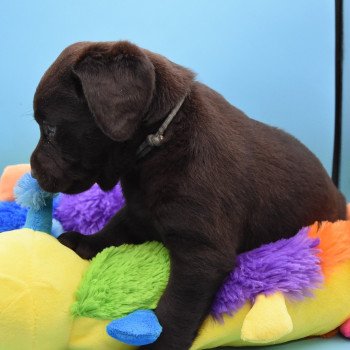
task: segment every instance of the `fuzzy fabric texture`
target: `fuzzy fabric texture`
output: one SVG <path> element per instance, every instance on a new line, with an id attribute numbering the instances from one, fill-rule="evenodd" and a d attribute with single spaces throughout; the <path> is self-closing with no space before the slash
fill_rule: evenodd
<path id="1" fill-rule="evenodd" d="M 10 231 L 24 227 L 30 228 L 44 232 L 51 233 L 53 227 L 55 237 L 62 233 L 62 227 L 56 220 L 52 221 L 53 203 L 54 194 L 42 190 L 39 185 L 36 179 L 33 178 L 30 173 L 25 173 L 18 181 L 13 191 L 16 198 L 16 202 L 0 202 L 0 232 Z"/>
<path id="2" fill-rule="evenodd" d="M 52 226 L 53 200 L 55 194 L 44 191 L 39 185 L 38 181 L 32 177 L 30 173 L 26 173 L 17 183 L 14 190 L 16 201 L 21 206 L 29 209 L 27 213 L 26 221 L 24 227 L 51 234 Z"/>
<path id="3" fill-rule="evenodd" d="M 335 267 L 344 262 L 350 260 L 350 221 L 338 221 L 334 223 L 328 222 L 316 223 L 311 226 L 307 236 L 314 238 L 319 238 L 320 242 L 318 246 L 319 250 L 318 256 L 321 262 L 322 272 L 326 280 L 332 273 Z"/>
<path id="4" fill-rule="evenodd" d="M 304 228 L 299 231 L 297 235 L 289 239 L 283 239 L 248 252 L 238 255 L 236 263 L 236 267 L 230 274 L 218 292 L 212 306 L 212 313 L 215 318 L 220 319 L 223 314 L 233 315 L 246 301 L 254 302 L 255 297 L 261 293 L 268 295 L 277 292 L 282 292 L 287 297 L 295 299 L 299 299 L 307 296 L 312 296 L 311 290 L 316 288 L 323 282 L 323 277 L 318 256 L 317 257 L 319 239 L 312 239 L 307 236 L 309 228 Z"/>
<path id="5" fill-rule="evenodd" d="M 15 198 L 17 203 L 23 207 L 30 208 L 35 210 L 39 210 L 46 206 L 48 200 L 52 200 L 54 194 L 45 191 L 41 189 L 36 179 L 31 176 L 30 173 L 26 173 L 17 183 L 14 189 Z"/>
<path id="6" fill-rule="evenodd" d="M 0 202 L 0 233 L 18 229 L 23 228 L 25 224 L 28 211 L 28 208 L 23 208 L 15 202 L 10 201 L 6 202 Z M 52 226 L 51 233 L 57 238 L 63 231 L 62 225 L 54 218 L 52 221 Z M 53 203 L 55 209 L 58 204 L 57 196 Z"/>
<path id="7" fill-rule="evenodd" d="M 170 263 L 167 249 L 160 242 L 149 242 L 139 245 L 125 245 L 107 248 L 100 253 L 92 260 L 89 268 L 84 276 L 76 294 L 76 301 L 72 307 L 72 315 L 77 316 L 90 317 L 100 319 L 116 319 L 125 316 L 134 311 L 140 309 L 154 309 L 157 305 L 160 298 L 167 284 L 170 271 Z"/>
<path id="8" fill-rule="evenodd" d="M 91 234 L 96 232 L 103 228 L 116 212 L 120 210 L 124 205 L 124 200 L 119 183 L 115 188 L 108 192 L 102 191 L 98 185 L 94 184 L 89 190 L 76 195 L 72 195 L 60 194 L 60 203 L 54 213 L 54 217 L 60 221 L 65 231 L 76 231 L 85 234 Z"/>
<path id="9" fill-rule="evenodd" d="M 16 165 L 10 165 L 4 168 L 4 170 L 0 178 L 0 201 L 9 201 L 11 202 L 15 200 L 13 190 L 17 182 L 25 173 L 30 172 L 30 164 L 18 164 Z"/>
<path id="10" fill-rule="evenodd" d="M 7 202 L 0 202 L 0 232 L 4 232 L 13 230 L 18 229 L 23 227 L 25 223 L 27 212 L 28 210 L 25 208 L 23 208 L 14 202 L 9 201 Z"/>

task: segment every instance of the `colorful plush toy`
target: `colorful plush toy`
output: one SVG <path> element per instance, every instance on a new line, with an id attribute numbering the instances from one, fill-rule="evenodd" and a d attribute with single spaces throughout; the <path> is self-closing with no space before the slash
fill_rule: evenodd
<path id="1" fill-rule="evenodd" d="M 6 166 L 0 179 L 0 201 L 14 201 L 14 196 L 13 189 L 18 180 L 22 177 L 25 173 L 30 172 L 30 164 L 18 164 L 16 165 Z"/>
<path id="2" fill-rule="evenodd" d="M 91 261 L 85 261 L 48 234 L 51 224 L 52 196 L 41 191 L 33 180 L 28 177 L 18 186 L 22 189 L 17 193 L 21 203 L 29 206 L 25 228 L 0 234 L 0 350 L 35 349 L 42 350 L 69 349 L 73 350 L 132 349 L 134 345 L 127 345 L 121 341 L 136 345 L 146 344 L 155 340 L 161 332 L 161 327 L 153 311 L 166 285 L 169 273 L 169 259 L 167 251 L 161 244 L 153 242 L 135 246 L 129 245 L 107 248 Z M 211 314 L 204 322 L 198 336 L 191 349 L 196 350 L 225 346 L 276 344 L 313 335 L 322 335 L 340 326 L 344 335 L 349 335 L 350 303 L 350 221 L 340 221 L 333 224 L 327 222 L 302 229 L 295 237 L 267 245 L 239 256 L 235 270 L 230 274 L 214 300 Z"/>
<path id="3" fill-rule="evenodd" d="M 30 167 L 29 164 L 8 165 L 0 178 L 0 233 L 24 227 L 28 210 L 26 207 L 22 207 L 14 201 L 14 187 L 18 180 L 26 173 L 30 171 Z M 52 221 L 52 233 L 56 238 L 63 232 L 63 228 L 60 222 L 54 218 Z M 58 197 L 55 197 L 53 204 L 54 209 L 56 210 L 58 203 Z"/>
<path id="4" fill-rule="evenodd" d="M 60 194 L 59 203 L 55 209 L 54 215 L 62 224 L 65 231 L 76 231 L 85 234 L 91 234 L 96 232 L 103 228 L 113 215 L 123 207 L 124 201 L 120 185 L 115 186 L 110 192 L 103 192 L 97 184 L 95 184 L 88 190 L 76 195 L 72 195 Z"/>

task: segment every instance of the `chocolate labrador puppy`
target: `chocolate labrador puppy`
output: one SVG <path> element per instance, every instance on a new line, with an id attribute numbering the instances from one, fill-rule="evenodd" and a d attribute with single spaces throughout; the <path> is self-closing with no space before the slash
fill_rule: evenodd
<path id="1" fill-rule="evenodd" d="M 41 137 L 31 159 L 33 174 L 46 191 L 74 194 L 86 190 L 96 182 L 107 192 L 120 180 L 127 203 L 101 231 L 91 236 L 84 236 L 76 232 L 67 232 L 59 240 L 85 258 L 91 258 L 107 246 L 158 240 L 170 250 L 171 261 L 170 281 L 155 311 L 164 330 L 159 339 L 144 349 L 184 350 L 189 348 L 202 321 L 209 311 L 213 297 L 226 276 L 233 268 L 237 253 L 295 234 L 300 228 L 317 220 L 345 219 L 345 201 L 316 157 L 295 138 L 280 130 L 251 119 L 230 104 L 219 94 L 195 79 L 191 71 L 158 55 L 127 42 L 81 42 L 66 48 L 44 75 L 37 89 L 34 99 L 35 118 L 40 127 Z"/>

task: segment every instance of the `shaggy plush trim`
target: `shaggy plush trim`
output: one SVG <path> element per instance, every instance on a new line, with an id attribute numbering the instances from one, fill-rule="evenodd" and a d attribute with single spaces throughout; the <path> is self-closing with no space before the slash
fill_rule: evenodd
<path id="1" fill-rule="evenodd" d="M 168 251 L 161 243 L 155 242 L 149 242 L 139 245 L 124 245 L 117 247 L 111 247 L 104 250 L 93 259 L 89 268 L 85 274 L 76 295 L 76 301 L 71 309 L 74 316 L 81 316 L 102 319 L 116 319 L 125 316 L 134 311 L 140 309 L 154 309 L 157 305 L 160 298 L 167 284 L 169 276 L 170 266 Z"/>
<path id="2" fill-rule="evenodd" d="M 59 204 L 54 213 L 54 217 L 60 221 L 65 231 L 76 231 L 85 234 L 91 234 L 96 232 L 103 228 L 116 212 L 124 206 L 124 200 L 119 183 L 115 188 L 108 192 L 103 192 L 97 184 L 95 184 L 88 190 L 76 195 L 60 194 Z"/>
<path id="3" fill-rule="evenodd" d="M 26 217 L 28 210 L 25 208 L 20 207 L 17 203 L 13 202 L 0 202 L 0 232 L 10 231 L 17 229 L 22 228 L 25 223 Z"/>
<path id="4" fill-rule="evenodd" d="M 327 279 L 335 267 L 343 262 L 350 260 L 350 221 L 338 221 L 334 223 L 328 222 L 316 223 L 310 227 L 310 230 L 308 234 L 310 238 L 320 238 L 318 258 L 320 259 L 323 273 Z"/>
<path id="5" fill-rule="evenodd" d="M 53 198 L 53 194 L 45 191 L 41 189 L 36 179 L 31 176 L 30 173 L 26 173 L 17 183 L 14 189 L 15 198 L 17 203 L 23 207 L 27 208 L 31 208 L 36 211 L 40 210 L 47 205 L 47 201 L 51 200 Z"/>
<path id="6" fill-rule="evenodd" d="M 286 297 L 297 299 L 312 295 L 311 290 L 316 288 L 322 283 L 323 279 L 319 259 L 317 255 L 318 251 L 316 248 L 319 242 L 319 238 L 313 239 L 307 236 L 309 228 L 303 228 L 297 235 L 289 239 L 283 239 L 242 254 L 237 257 L 236 267 L 230 274 L 221 288 L 218 292 L 212 306 L 212 315 L 220 320 L 221 315 L 225 313 L 231 315 L 239 309 L 247 301 L 253 302 L 257 295 L 262 293 L 268 295 L 278 291 L 284 293 Z"/>
<path id="7" fill-rule="evenodd" d="M 28 214 L 28 209 L 20 207 L 16 202 L 0 202 L 0 233 L 18 229 L 23 228 L 26 220 L 27 212 Z M 57 238 L 63 231 L 62 225 L 55 219 L 53 219 L 52 224 L 52 234 Z M 54 200 L 54 206 L 57 206 L 57 201 Z"/>

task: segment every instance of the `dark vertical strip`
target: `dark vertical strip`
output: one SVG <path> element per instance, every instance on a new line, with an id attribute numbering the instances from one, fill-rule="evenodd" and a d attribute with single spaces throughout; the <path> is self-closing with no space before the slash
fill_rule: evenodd
<path id="1" fill-rule="evenodd" d="M 341 155 L 341 137 L 342 115 L 342 84 L 343 62 L 343 0 L 335 0 L 335 126 L 334 139 L 333 160 L 332 179 L 336 186 L 339 186 L 340 177 Z"/>

